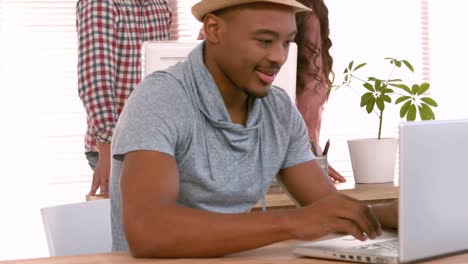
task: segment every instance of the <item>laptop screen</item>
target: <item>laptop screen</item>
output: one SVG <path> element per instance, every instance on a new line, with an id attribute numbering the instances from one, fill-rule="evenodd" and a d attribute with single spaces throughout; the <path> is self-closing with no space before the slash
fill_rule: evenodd
<path id="1" fill-rule="evenodd" d="M 464 250 L 468 250 L 468 211 L 466 207 L 468 203 L 468 152 L 468 120 L 450 120 L 440 121 L 407 122 L 400 125 L 399 154 L 400 160 L 399 173 L 400 177 L 399 226 L 400 252 L 400 261 L 406 262 Z"/>

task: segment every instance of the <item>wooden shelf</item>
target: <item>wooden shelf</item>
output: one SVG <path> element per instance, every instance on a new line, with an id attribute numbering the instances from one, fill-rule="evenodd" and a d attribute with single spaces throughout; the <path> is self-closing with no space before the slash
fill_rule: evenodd
<path id="1" fill-rule="evenodd" d="M 336 188 L 343 193 L 359 200 L 372 202 L 373 201 L 380 201 L 394 199 L 398 197 L 399 188 L 397 182 L 374 184 L 355 184 L 353 180 L 348 178 L 346 183 L 339 183 L 335 184 Z M 295 204 L 285 191 L 274 190 L 275 193 L 270 193 L 266 195 L 266 208 L 277 209 L 294 207 Z M 86 195 L 86 201 L 101 199 L 107 199 L 108 196 L 97 195 L 95 196 Z M 255 210 L 261 209 L 261 200 L 252 208 Z"/>
<path id="2" fill-rule="evenodd" d="M 346 183 L 336 183 L 335 185 L 338 190 L 343 193 L 359 200 L 371 202 L 381 201 L 394 199 L 398 198 L 399 188 L 397 182 L 374 184 L 355 184 L 353 180 L 348 178 Z M 286 208 L 296 206 L 292 200 L 285 191 L 278 193 L 271 193 L 267 194 L 266 199 L 266 207 L 274 209 Z M 252 208 L 256 209 L 261 208 L 261 200 Z"/>

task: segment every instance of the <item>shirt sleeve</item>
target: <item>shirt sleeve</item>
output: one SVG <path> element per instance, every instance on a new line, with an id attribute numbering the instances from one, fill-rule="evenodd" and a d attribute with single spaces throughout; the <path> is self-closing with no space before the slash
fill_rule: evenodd
<path id="1" fill-rule="evenodd" d="M 310 147 L 308 134 L 306 126 L 303 119 L 298 111 L 296 107 L 292 106 L 291 110 L 291 135 L 289 140 L 287 152 L 286 157 L 281 168 L 283 169 L 311 160 L 315 158 L 311 151 Z"/>
<path id="2" fill-rule="evenodd" d="M 118 20 L 118 13 L 115 7 L 108 1 L 85 1 L 78 1 L 77 8 L 77 16 L 76 25 L 78 37 L 78 86 L 80 99 L 85 107 L 88 119 L 93 129 L 93 135 L 99 142 L 110 142 L 118 116 L 115 103 L 115 97 L 114 84 L 116 72 L 116 27 Z"/>
<path id="3" fill-rule="evenodd" d="M 122 160 L 125 154 L 132 151 L 141 150 L 148 150 L 162 152 L 177 157 L 180 161 L 184 156 L 190 143 L 191 132 L 193 128 L 193 112 L 191 104 L 179 83 L 173 80 L 167 79 L 158 72 L 159 76 L 147 78 L 141 83 L 137 87 L 132 93 L 126 103 L 118 121 L 112 141 L 112 154 L 115 159 Z"/>

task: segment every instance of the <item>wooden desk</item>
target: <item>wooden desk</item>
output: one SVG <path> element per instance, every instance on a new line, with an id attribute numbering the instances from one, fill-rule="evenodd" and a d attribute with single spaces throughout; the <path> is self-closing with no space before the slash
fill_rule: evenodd
<path id="1" fill-rule="evenodd" d="M 352 179 L 348 178 L 346 183 L 336 183 L 335 185 L 337 189 L 341 192 L 354 198 L 372 203 L 377 202 L 395 199 L 398 198 L 399 189 L 398 182 L 375 184 L 355 184 Z M 289 194 L 282 192 L 284 193 L 279 193 L 267 194 L 266 199 L 266 207 L 269 209 L 281 209 L 294 207 L 296 205 L 294 203 L 288 195 Z M 258 210 L 261 206 L 261 201 L 255 205 L 253 209 Z"/>
<path id="2" fill-rule="evenodd" d="M 5 261 L 0 261 L 0 264 L 65 264 L 82 263 L 105 264 L 153 264 L 165 263 L 174 264 L 222 264 L 226 263 L 231 264 L 243 263 L 252 264 L 267 264 L 286 263 L 297 264 L 302 263 L 309 264 L 345 264 L 350 262 L 333 261 L 308 258 L 300 258 L 293 255 L 290 248 L 302 241 L 287 241 L 277 243 L 264 247 L 227 256 L 223 258 L 197 259 L 137 259 L 133 258 L 127 253 L 122 252 L 102 254 L 73 256 L 23 260 Z M 390 200 L 398 197 L 398 183 L 370 184 L 356 184 L 348 179 L 348 183 L 342 183 L 336 184 L 337 189 L 346 194 L 360 200 L 372 202 L 373 201 Z M 270 208 L 278 208 L 295 206 L 286 193 L 280 193 L 267 195 L 267 206 Z M 468 263 L 468 253 L 464 253 L 423 262 L 419 263 L 437 264 Z"/>
<path id="3" fill-rule="evenodd" d="M 301 263 L 310 264 L 331 264 L 335 263 L 345 264 L 350 262 L 331 261 L 316 259 L 295 257 L 291 252 L 291 248 L 300 241 L 287 241 L 274 244 L 264 247 L 227 256 L 223 258 L 197 259 L 137 259 L 133 258 L 127 253 L 116 253 L 72 256 L 66 257 L 56 257 L 37 259 L 6 261 L 0 261 L 0 264 L 68 264 L 81 263 L 104 264 L 161 264 L 215 264 L 235 264 L 239 263 L 254 264 L 274 264 L 278 263 L 297 264 Z M 437 264 L 468 263 L 468 253 L 435 259 L 430 261 L 421 262 L 419 263 Z"/>

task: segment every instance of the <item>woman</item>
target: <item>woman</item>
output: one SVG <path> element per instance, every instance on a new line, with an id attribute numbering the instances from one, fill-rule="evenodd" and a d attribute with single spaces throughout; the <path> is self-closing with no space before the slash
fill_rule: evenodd
<path id="1" fill-rule="evenodd" d="M 316 143 L 318 154 L 322 155 L 322 150 L 319 144 L 322 113 L 334 78 L 334 74 L 332 70 L 333 60 L 329 52 L 332 45 L 331 39 L 329 37 L 329 30 L 328 9 L 322 0 L 298 0 L 303 4 L 313 9 L 313 12 L 301 12 L 296 14 L 297 28 L 298 33 L 294 39 L 298 47 L 298 64 L 297 73 L 296 96 L 297 106 L 307 125 L 310 141 Z M 329 175 L 332 179 L 343 182 L 347 180 L 329 165 Z"/>

